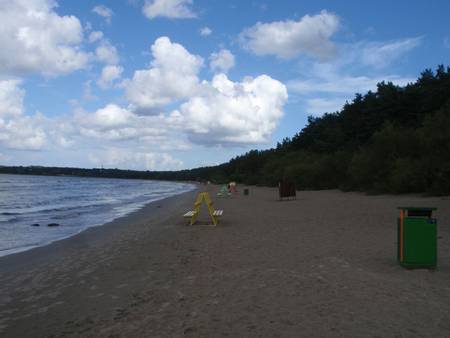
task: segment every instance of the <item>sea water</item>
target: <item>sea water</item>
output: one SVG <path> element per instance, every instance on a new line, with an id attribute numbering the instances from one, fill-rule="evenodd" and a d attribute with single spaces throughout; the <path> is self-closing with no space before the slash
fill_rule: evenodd
<path id="1" fill-rule="evenodd" d="M 114 219 L 125 215 L 142 207 L 147 203 L 176 195 L 194 189 L 192 184 L 161 181 L 121 179 L 93 178 L 62 176 L 37 176 L 0 174 L 0 256 L 23 251 L 74 235 L 87 228 L 104 224 Z M 47 224 L 59 224 L 51 227 Z"/>

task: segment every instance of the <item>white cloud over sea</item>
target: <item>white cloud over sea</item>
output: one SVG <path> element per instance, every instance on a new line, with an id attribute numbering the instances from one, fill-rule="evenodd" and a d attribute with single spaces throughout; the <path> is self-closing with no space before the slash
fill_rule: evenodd
<path id="1" fill-rule="evenodd" d="M 19 75 L 26 75 L 32 73 L 38 73 L 47 76 L 55 76 L 72 72 L 87 67 L 90 55 L 82 47 L 83 31 L 80 21 L 77 17 L 70 15 L 60 16 L 54 10 L 57 4 L 53 1 L 39 0 L 22 0 L 8 1 L 2 0 L 0 14 L 1 27 L 0 32 L 0 43 L 1 47 L 0 58 L 0 74 Z"/>

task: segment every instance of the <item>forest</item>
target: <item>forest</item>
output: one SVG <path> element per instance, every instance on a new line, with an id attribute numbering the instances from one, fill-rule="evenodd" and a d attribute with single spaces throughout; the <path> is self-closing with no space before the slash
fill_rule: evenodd
<path id="1" fill-rule="evenodd" d="M 331 112 L 319 117 L 310 116 L 305 127 L 296 134 L 279 142 L 275 148 L 261 151 L 252 150 L 221 165 L 177 171 L 136 171 L 113 169 L 96 169 L 29 167 L 0 167 L 0 173 L 36 174 L 41 175 L 66 175 L 149 179 L 225 182 L 232 180 L 252 185 L 276 186 L 281 179 L 294 181 L 298 190 L 319 189 L 340 189 L 346 191 L 364 191 L 370 193 L 420 193 L 440 195 L 450 194 L 450 68 L 441 65 L 434 71 L 426 69 L 415 82 L 402 87 L 389 82 L 380 82 L 375 91 L 357 95 L 338 112 Z"/>

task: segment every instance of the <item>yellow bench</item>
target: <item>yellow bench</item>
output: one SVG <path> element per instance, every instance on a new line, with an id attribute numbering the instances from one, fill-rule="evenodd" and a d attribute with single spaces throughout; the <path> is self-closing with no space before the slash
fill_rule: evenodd
<path id="1" fill-rule="evenodd" d="M 203 192 L 199 193 L 194 204 L 194 210 L 191 210 L 187 212 L 183 215 L 183 217 L 188 218 L 190 218 L 190 225 L 194 225 L 196 221 L 199 213 L 201 204 L 203 200 L 204 200 L 211 218 L 213 224 L 215 227 L 218 223 L 218 217 L 222 216 L 223 214 L 223 210 L 215 210 L 213 207 L 213 203 L 208 193 L 206 192 Z"/>

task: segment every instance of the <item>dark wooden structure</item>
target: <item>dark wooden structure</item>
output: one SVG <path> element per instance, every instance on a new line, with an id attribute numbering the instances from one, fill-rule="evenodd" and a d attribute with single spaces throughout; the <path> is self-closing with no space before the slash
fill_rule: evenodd
<path id="1" fill-rule="evenodd" d="M 296 199 L 296 188 L 294 183 L 289 181 L 283 180 L 279 182 L 279 199 L 282 200 L 284 199 L 282 198 L 286 198 L 290 199 L 291 198 Z"/>

